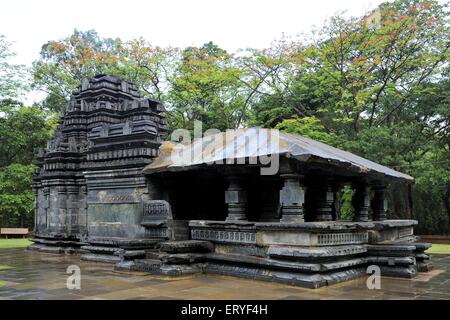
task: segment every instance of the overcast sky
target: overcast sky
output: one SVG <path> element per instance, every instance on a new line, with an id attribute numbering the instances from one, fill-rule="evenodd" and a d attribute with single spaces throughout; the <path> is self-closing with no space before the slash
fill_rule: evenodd
<path id="1" fill-rule="evenodd" d="M 264 48 L 283 33 L 291 35 L 309 31 L 313 25 L 320 26 L 324 20 L 339 11 L 347 10 L 348 14 L 359 15 L 381 3 L 381 0 L 228 0 L 221 1 L 205 0 L 80 0 L 73 1 L 63 0 L 5 0 L 0 3 L 0 33 L 6 36 L 9 41 L 13 43 L 13 50 L 18 53 L 15 61 L 28 65 L 39 56 L 40 47 L 47 41 L 61 39 L 71 34 L 74 28 L 82 30 L 95 29 L 103 37 L 119 37 L 125 40 L 142 36 L 153 44 L 161 46 L 179 46 L 200 45 L 211 40 L 230 51 L 245 47 Z"/>
<path id="2" fill-rule="evenodd" d="M 75 28 L 82 30 L 94 29 L 103 37 L 119 38 L 126 40 L 142 36 L 154 45 L 163 46 L 185 47 L 190 45 L 199 46 L 210 40 L 231 52 L 245 47 L 262 48 L 268 47 L 273 40 L 280 38 L 283 33 L 288 36 L 293 36 L 310 31 L 312 27 L 322 25 L 324 21 L 335 13 L 345 11 L 349 15 L 360 15 L 367 11 L 376 7 L 383 0 L 205 0 L 58 0 L 5 0 L 0 2 L 0 33 L 6 36 L 9 41 L 13 43 L 12 50 L 18 54 L 11 62 L 23 64 L 30 67 L 34 60 L 38 59 L 41 46 L 47 41 L 61 39 L 71 34 Z M 25 97 L 28 103 L 42 99 L 43 93 L 31 92 Z"/>

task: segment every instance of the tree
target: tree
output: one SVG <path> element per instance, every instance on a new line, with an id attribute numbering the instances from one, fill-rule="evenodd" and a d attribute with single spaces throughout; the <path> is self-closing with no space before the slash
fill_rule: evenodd
<path id="1" fill-rule="evenodd" d="M 106 72 L 115 66 L 118 60 L 118 52 L 121 48 L 121 43 L 120 39 L 100 38 L 96 31 L 92 30 L 84 32 L 75 29 L 73 35 L 58 41 L 50 41 L 43 45 L 40 54 L 40 59 L 33 63 L 33 75 L 34 77 L 33 88 L 41 90 L 47 93 L 48 95 L 43 104 L 48 110 L 59 111 L 64 110 L 71 93 L 80 84 L 83 79 L 92 77 L 98 73 Z"/>
<path id="2" fill-rule="evenodd" d="M 192 129 L 195 120 L 203 122 L 203 129 L 215 128 L 221 130 L 229 128 L 236 128 L 240 126 L 242 119 L 246 117 L 246 111 L 242 106 L 246 97 L 239 92 L 241 71 L 232 64 L 232 56 L 210 41 L 199 48 L 189 47 L 183 50 L 172 79 L 168 98 L 172 113 L 171 124 L 173 128 L 179 128 Z"/>
<path id="3" fill-rule="evenodd" d="M 398 0 L 393 2 L 382 4 L 375 10 L 362 17 L 346 19 L 340 16 L 333 17 L 319 30 L 309 42 L 303 45 L 304 49 L 296 43 L 291 43 L 303 53 L 293 50 L 293 58 L 300 57 L 295 71 L 280 80 L 291 84 L 284 91 L 271 98 L 284 102 L 274 104 L 283 106 L 285 115 L 294 114 L 301 116 L 316 116 L 328 130 L 356 139 L 360 130 L 386 124 L 405 108 L 409 97 L 420 93 L 422 83 L 439 76 L 448 59 L 448 14 L 443 6 L 436 1 Z M 272 125 L 283 120 L 279 118 Z M 271 123 L 268 118 L 264 123 Z"/>
<path id="4" fill-rule="evenodd" d="M 7 41 L 3 35 L 0 35 L 0 100 L 8 100 L 11 102 L 17 99 L 20 95 L 26 91 L 28 87 L 26 82 L 22 80 L 27 78 L 26 73 L 26 69 L 21 65 L 13 65 L 7 61 L 16 54 L 10 50 L 11 43 Z"/>
<path id="5" fill-rule="evenodd" d="M 162 102 L 167 102 L 167 97 L 170 86 L 170 79 L 173 75 L 175 65 L 180 57 L 179 49 L 170 47 L 166 48 L 157 47 L 153 46 L 142 38 L 138 38 L 121 44 L 117 57 L 117 63 L 107 71 L 134 83 L 144 96 L 148 96 Z"/>
<path id="6" fill-rule="evenodd" d="M 330 127 L 334 126 L 354 140 L 360 130 L 392 123 L 398 113 L 407 107 L 406 103 L 410 96 L 420 94 L 421 84 L 428 80 L 439 76 L 448 58 L 448 35 L 450 30 L 447 23 L 448 15 L 443 6 L 436 1 L 399 0 L 391 3 L 385 3 L 362 18 L 347 20 L 339 16 L 332 19 L 318 34 L 318 39 L 311 50 L 311 63 L 307 66 L 311 72 L 306 74 L 307 78 L 313 75 L 313 86 L 318 89 L 312 98 L 322 100 L 322 107 L 317 111 L 325 115 L 320 118 Z"/>
<path id="7" fill-rule="evenodd" d="M 332 145 L 336 143 L 336 136 L 327 132 L 318 119 L 314 117 L 304 117 L 302 118 L 296 117 L 284 120 L 278 124 L 275 128 L 289 133 L 298 135 L 316 140 L 328 144 Z"/>
<path id="8" fill-rule="evenodd" d="M 15 106 L 8 106 L 0 107 L 0 147 L 0 223 L 2 227 L 11 226 L 32 226 L 32 221 L 34 197 L 30 187 L 31 183 L 31 177 L 35 169 L 35 156 L 39 148 L 45 146 L 46 142 L 49 138 L 54 126 L 54 122 L 48 116 L 45 112 L 36 107 Z"/>
<path id="9" fill-rule="evenodd" d="M 0 225 L 3 227 L 25 227 L 33 225 L 33 217 L 34 195 L 30 188 L 31 182 L 31 176 L 35 169 L 33 164 L 26 165 L 18 164 L 12 164 L 1 169 L 0 170 Z"/>
<path id="10" fill-rule="evenodd" d="M 296 62 L 296 72 L 285 73 L 280 82 L 289 83 L 284 89 L 263 97 L 254 108 L 259 111 L 255 118 L 257 123 L 327 141 L 329 136 L 333 136 L 332 144 L 398 170 L 408 173 L 416 177 L 416 184 L 411 188 L 418 204 L 411 209 L 407 189 L 394 186 L 390 197 L 402 206 L 395 208 L 401 217 L 418 217 L 429 232 L 450 232 L 448 168 L 449 158 L 448 134 L 449 130 L 448 67 L 449 28 L 448 19 L 448 5 L 436 1 L 398 0 L 383 4 L 363 17 L 346 19 L 339 15 L 331 19 L 317 32 L 312 40 L 302 46 L 292 43 L 299 51 L 291 50 L 293 54 L 290 61 Z"/>
<path id="11" fill-rule="evenodd" d="M 18 164 L 27 165 L 33 163 L 38 150 L 45 145 L 50 136 L 52 129 L 51 119 L 47 118 L 49 115 L 36 107 L 23 107 L 25 106 L 13 107 L 8 106 L 4 107 L 0 107 L 0 111 L 3 115 L 0 119 L 0 169 L 8 166 L 14 163 Z"/>
<path id="12" fill-rule="evenodd" d="M 56 111 L 60 111 L 64 109 L 72 92 L 83 79 L 92 77 L 99 73 L 109 73 L 135 83 L 141 94 L 165 102 L 169 84 L 168 78 L 173 70 L 173 65 L 178 53 L 177 49 L 154 47 L 142 38 L 124 42 L 120 39 L 102 38 L 94 30 L 82 31 L 75 30 L 73 34 L 61 40 L 55 41 L 50 41 L 43 45 L 40 55 L 40 59 L 33 63 L 34 88 L 47 92 L 47 96 L 43 104 L 45 108 Z"/>

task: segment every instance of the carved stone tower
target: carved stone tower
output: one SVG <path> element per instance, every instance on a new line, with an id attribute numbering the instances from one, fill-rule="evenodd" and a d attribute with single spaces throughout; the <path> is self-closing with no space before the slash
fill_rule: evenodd
<path id="1" fill-rule="evenodd" d="M 157 155 L 159 146 L 166 132 L 166 124 L 162 113 L 165 109 L 159 102 L 148 99 L 142 99 L 133 84 L 111 75 L 100 74 L 91 79 L 85 80 L 73 93 L 65 113 L 63 112 L 55 133 L 45 149 L 38 153 L 38 169 L 34 178 L 33 188 L 36 196 L 34 242 L 30 249 L 64 252 L 75 250 L 84 244 L 88 252 L 98 244 L 112 243 L 114 238 L 123 241 L 144 238 L 146 229 L 140 225 L 142 217 L 142 202 L 152 197 L 144 176 L 140 171 Z"/>

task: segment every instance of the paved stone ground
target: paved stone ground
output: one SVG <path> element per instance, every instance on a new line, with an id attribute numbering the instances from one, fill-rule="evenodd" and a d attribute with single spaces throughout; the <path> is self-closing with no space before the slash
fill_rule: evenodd
<path id="1" fill-rule="evenodd" d="M 414 279 L 382 278 L 380 290 L 367 290 L 366 285 L 366 277 L 328 287 L 316 289 L 306 289 L 274 283 L 219 276 L 197 276 L 171 279 L 138 273 L 133 274 L 113 272 L 111 265 L 79 261 L 78 256 L 69 256 L 29 252 L 23 249 L 2 249 L 0 253 L 0 265 L 8 265 L 10 269 L 0 270 L 0 300 L 19 299 L 206 299 L 234 299 L 238 300 L 255 299 L 450 299 L 450 255 L 435 255 L 431 258 L 436 269 L 429 273 L 423 273 Z M 66 268 L 73 263 L 81 268 L 82 279 L 80 290 L 67 290 L 66 285 L 67 275 Z"/>

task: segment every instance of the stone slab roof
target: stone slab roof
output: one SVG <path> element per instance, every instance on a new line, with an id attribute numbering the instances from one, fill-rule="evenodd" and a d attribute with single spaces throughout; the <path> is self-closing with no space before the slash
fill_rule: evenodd
<path id="1" fill-rule="evenodd" d="M 407 181 L 414 181 L 413 177 L 351 153 L 335 148 L 331 146 L 308 138 L 287 133 L 272 129 L 250 128 L 244 129 L 229 130 L 212 135 L 197 139 L 188 144 L 164 142 L 160 149 L 160 155 L 144 169 L 144 173 L 149 174 L 158 172 L 190 170 L 205 165 L 227 165 L 227 163 L 237 163 L 237 159 L 254 158 L 277 154 L 285 157 L 292 158 L 304 163 L 327 163 L 348 169 L 356 173 L 379 176 Z"/>

